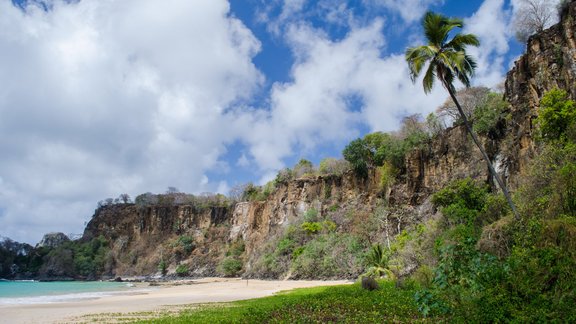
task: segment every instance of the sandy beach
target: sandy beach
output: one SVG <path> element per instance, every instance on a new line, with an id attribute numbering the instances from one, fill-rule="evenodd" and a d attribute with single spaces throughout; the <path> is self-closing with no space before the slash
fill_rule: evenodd
<path id="1" fill-rule="evenodd" d="M 126 314 L 130 313 L 168 310 L 171 306 L 213 302 L 226 302 L 268 296 L 283 290 L 306 287 L 333 285 L 350 283 L 347 281 L 274 281 L 212 278 L 206 278 L 191 281 L 178 285 L 172 283 L 149 287 L 144 283 L 141 288 L 145 290 L 126 295 L 105 296 L 97 299 L 68 302 L 45 304 L 17 305 L 0 305 L 0 323 L 75 323 L 93 321 L 98 318 L 96 314 Z M 103 316 L 96 322 L 106 322 L 107 317 Z"/>

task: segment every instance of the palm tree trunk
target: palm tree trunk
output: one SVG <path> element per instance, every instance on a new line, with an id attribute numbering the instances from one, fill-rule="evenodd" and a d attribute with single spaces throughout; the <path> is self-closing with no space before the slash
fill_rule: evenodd
<path id="1" fill-rule="evenodd" d="M 506 187 L 495 170 L 488 156 L 473 130 L 454 93 L 451 87 L 447 86 L 446 82 L 443 82 L 445 87 L 448 91 L 458 110 L 462 118 L 468 132 L 471 136 L 474 142 L 481 152 L 483 157 L 487 164 L 491 175 L 495 178 L 505 197 L 513 213 L 516 220 L 519 220 L 520 218 L 516 208 Z"/>

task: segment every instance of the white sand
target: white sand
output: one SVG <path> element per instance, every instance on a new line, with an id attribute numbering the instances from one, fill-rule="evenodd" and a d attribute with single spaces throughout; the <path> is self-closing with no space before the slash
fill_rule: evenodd
<path id="1" fill-rule="evenodd" d="M 138 294 L 109 296 L 91 300 L 83 300 L 71 302 L 44 304 L 20 305 L 0 305 L 0 323 L 71 323 L 87 321 L 87 319 L 82 320 L 81 316 L 92 314 L 115 313 L 128 313 L 159 310 L 168 305 L 184 305 L 197 303 L 218 302 L 224 302 L 268 296 L 283 290 L 288 290 L 296 288 L 344 284 L 349 281 L 273 281 L 251 280 L 213 278 L 206 278 L 194 281 L 190 284 L 177 286 L 164 286 Z"/>

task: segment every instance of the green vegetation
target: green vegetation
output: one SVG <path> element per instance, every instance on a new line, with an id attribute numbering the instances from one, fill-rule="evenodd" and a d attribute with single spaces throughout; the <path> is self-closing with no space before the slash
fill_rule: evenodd
<path id="1" fill-rule="evenodd" d="M 393 282 L 380 282 L 380 290 L 370 291 L 362 289 L 358 283 L 350 285 L 296 289 L 269 297 L 222 304 L 209 304 L 196 309 L 187 310 L 177 315 L 170 315 L 146 322 L 159 323 L 315 323 L 336 322 L 359 323 L 404 322 L 434 322 L 434 320 L 423 318 L 418 312 L 413 298 L 414 290 L 397 290 Z"/>
<path id="2" fill-rule="evenodd" d="M 178 265 L 175 271 L 176 274 L 181 277 L 184 277 L 189 275 L 189 270 L 188 266 L 184 264 L 179 264 L 181 265 Z"/>
<path id="3" fill-rule="evenodd" d="M 505 119 L 506 117 L 506 112 L 508 108 L 508 103 L 503 98 L 502 94 L 492 92 L 488 92 L 479 105 L 474 108 L 472 118 L 473 126 L 473 130 L 479 134 L 485 136 L 492 138 L 501 138 L 503 135 L 503 130 L 506 123 Z"/>
<path id="4" fill-rule="evenodd" d="M 389 264 L 390 254 L 390 250 L 386 250 L 379 244 L 374 244 L 371 249 L 367 255 L 366 260 L 369 267 L 364 275 L 371 277 L 385 277 L 388 279 L 395 279 L 395 276 L 392 271 L 388 268 Z"/>
<path id="5" fill-rule="evenodd" d="M 166 276 L 166 275 L 168 271 L 168 264 L 162 259 L 161 259 L 158 265 L 158 272 L 159 270 L 162 275 L 162 276 Z"/>
<path id="6" fill-rule="evenodd" d="M 230 244 L 225 254 L 225 256 L 220 263 L 218 267 L 218 271 L 223 275 L 227 277 L 233 277 L 237 276 L 241 274 L 243 269 L 243 259 L 242 257 L 245 251 L 245 247 L 244 242 L 239 240 L 234 242 Z"/>
<path id="7" fill-rule="evenodd" d="M 343 156 L 350 164 L 357 175 L 361 177 L 367 177 L 369 169 L 377 167 L 384 167 L 388 177 L 397 173 L 401 173 L 405 167 L 404 163 L 407 152 L 419 147 L 430 138 L 424 122 L 421 121 L 419 115 L 407 117 L 403 120 L 401 132 L 398 134 L 391 134 L 379 132 L 368 134 L 363 138 L 354 140 L 347 145 L 343 152 Z"/>
<path id="8" fill-rule="evenodd" d="M 248 276 L 258 275 L 258 277 L 273 278 L 282 277 L 289 273 L 293 279 L 324 278 L 355 278 L 364 271 L 365 255 L 369 245 L 355 233 L 346 233 L 344 229 L 347 225 L 337 218 L 339 215 L 338 210 L 334 210 L 334 214 L 320 215 L 315 209 L 311 208 L 303 216 L 301 222 L 287 226 L 284 231 L 277 236 L 272 238 L 257 256 L 256 260 Z"/>
<path id="9" fill-rule="evenodd" d="M 537 121 L 541 137 L 546 141 L 567 141 L 571 139 L 573 142 L 576 138 L 576 106 L 573 100 L 567 100 L 568 96 L 565 90 L 554 89 L 546 93 L 542 98 Z"/>

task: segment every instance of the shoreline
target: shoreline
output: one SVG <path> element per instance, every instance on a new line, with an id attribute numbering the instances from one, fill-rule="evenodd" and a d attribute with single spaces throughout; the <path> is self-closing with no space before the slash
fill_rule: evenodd
<path id="1" fill-rule="evenodd" d="M 225 302 L 269 296 L 280 291 L 298 288 L 347 284 L 350 280 L 322 281 L 318 280 L 302 281 L 274 281 L 234 278 L 204 278 L 193 280 L 181 280 L 160 282 L 156 285 L 141 285 L 138 290 L 124 294 L 104 296 L 93 299 L 50 303 L 0 305 L 0 323 L 65 323 L 94 322 L 85 317 L 101 315 L 105 317 L 110 314 L 121 316 L 139 312 L 156 312 L 167 311 L 172 306 L 183 306 L 215 302 Z M 146 290 L 149 287 L 153 289 Z"/>

